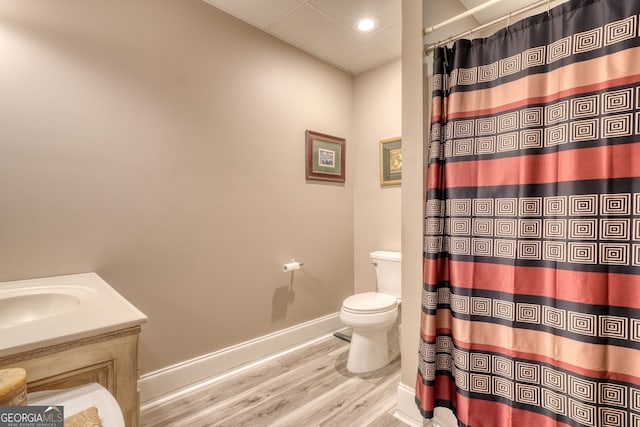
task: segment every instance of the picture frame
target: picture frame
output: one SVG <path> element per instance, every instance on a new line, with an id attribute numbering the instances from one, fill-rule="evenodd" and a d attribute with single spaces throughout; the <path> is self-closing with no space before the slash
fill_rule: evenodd
<path id="1" fill-rule="evenodd" d="M 317 132 L 306 130 L 305 134 L 306 144 L 306 180 L 313 180 L 345 183 L 345 167 L 346 141 L 345 139 Z"/>
<path id="2" fill-rule="evenodd" d="M 401 185 L 402 164 L 401 137 L 395 137 L 386 139 L 380 141 L 380 182 L 381 186 Z"/>

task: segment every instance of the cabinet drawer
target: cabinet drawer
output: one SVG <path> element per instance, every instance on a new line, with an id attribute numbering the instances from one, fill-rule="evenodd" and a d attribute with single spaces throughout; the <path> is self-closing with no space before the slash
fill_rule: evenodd
<path id="1" fill-rule="evenodd" d="M 47 390 L 56 390 L 70 388 L 90 383 L 98 383 L 115 395 L 114 384 L 114 360 L 109 360 L 104 362 L 76 369 L 71 370 L 52 376 L 28 382 L 28 388 L 29 392 L 33 392 Z"/>

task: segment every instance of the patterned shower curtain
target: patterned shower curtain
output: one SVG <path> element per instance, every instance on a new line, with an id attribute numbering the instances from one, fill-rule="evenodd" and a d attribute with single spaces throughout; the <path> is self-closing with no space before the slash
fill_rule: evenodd
<path id="1" fill-rule="evenodd" d="M 459 40 L 450 48 L 437 48 L 434 54 L 433 94 L 427 187 L 420 359 L 416 390 L 416 401 L 425 419 L 432 417 L 435 406 L 452 408 L 461 426 L 534 427 L 567 426 L 640 426 L 640 49 L 639 26 L 640 0 L 574 0 L 508 27 L 486 39 Z"/>

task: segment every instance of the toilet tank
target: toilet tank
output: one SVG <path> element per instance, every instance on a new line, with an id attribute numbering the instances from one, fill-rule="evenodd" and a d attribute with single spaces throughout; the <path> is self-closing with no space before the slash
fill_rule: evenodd
<path id="1" fill-rule="evenodd" d="M 401 252 L 395 251 L 375 251 L 370 254 L 370 257 L 376 269 L 378 292 L 394 296 L 399 299 L 401 298 Z"/>

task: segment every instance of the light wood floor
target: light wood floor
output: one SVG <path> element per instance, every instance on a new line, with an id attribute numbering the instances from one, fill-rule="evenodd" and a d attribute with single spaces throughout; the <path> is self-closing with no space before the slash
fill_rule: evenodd
<path id="1" fill-rule="evenodd" d="M 350 374 L 346 369 L 348 343 L 337 338 L 330 337 L 315 344 L 285 355 L 258 366 L 206 386 L 172 401 L 145 407 L 141 415 L 143 427 L 185 426 L 196 427 L 201 426 L 250 427 L 271 426 L 294 427 L 305 426 L 406 427 L 392 416 L 396 406 L 396 393 L 400 375 L 400 359 L 377 371 L 361 376 Z"/>

